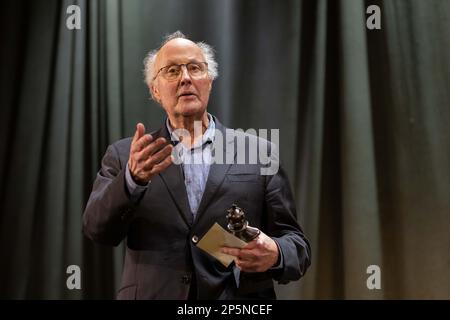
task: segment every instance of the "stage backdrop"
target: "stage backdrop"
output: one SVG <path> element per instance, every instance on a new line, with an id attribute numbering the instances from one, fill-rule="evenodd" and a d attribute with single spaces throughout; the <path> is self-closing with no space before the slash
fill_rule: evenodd
<path id="1" fill-rule="evenodd" d="M 143 121 L 150 130 L 161 126 L 164 113 L 158 105 L 151 101 L 142 77 L 143 59 L 147 51 L 157 46 L 164 34 L 181 30 L 194 40 L 204 40 L 215 47 L 219 64 L 219 77 L 214 84 L 209 110 L 228 126 L 235 128 L 280 128 L 281 159 L 288 172 L 296 196 L 299 218 L 313 246 L 312 266 L 302 281 L 278 288 L 279 298 L 363 298 L 450 298 L 450 2 L 414 0 L 364 1 L 358 0 L 251 0 L 245 1 L 174 0 L 80 1 L 2 1 L 0 25 L 0 178 L 0 298 L 114 298 L 122 268 L 123 246 L 115 249 L 93 244 L 82 236 L 81 217 L 103 153 L 109 143 L 132 134 L 138 121 Z M 82 290 L 67 290 L 66 267 L 78 264 L 82 272 Z M 366 7 L 374 4 L 381 8 L 381 30 L 366 29 Z M 73 3 L 81 8 L 81 30 L 67 30 L 67 7 Z M 369 290 L 366 285 L 368 265 L 380 266 L 382 286 L 380 290 Z"/>

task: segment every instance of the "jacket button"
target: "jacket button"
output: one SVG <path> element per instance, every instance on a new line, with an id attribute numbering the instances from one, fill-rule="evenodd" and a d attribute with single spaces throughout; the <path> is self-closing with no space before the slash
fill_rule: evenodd
<path id="1" fill-rule="evenodd" d="M 183 275 L 181 278 L 181 282 L 184 284 L 189 284 L 191 279 L 190 278 L 188 275 Z"/>
<path id="2" fill-rule="evenodd" d="M 194 235 L 191 240 L 193 240 L 191 241 L 195 244 L 197 244 L 199 240 L 197 236 L 195 235 Z"/>

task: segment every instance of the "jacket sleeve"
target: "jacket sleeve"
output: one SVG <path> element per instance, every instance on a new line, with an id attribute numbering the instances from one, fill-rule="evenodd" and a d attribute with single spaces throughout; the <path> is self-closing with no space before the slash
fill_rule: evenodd
<path id="1" fill-rule="evenodd" d="M 268 215 L 268 235 L 272 237 L 277 243 L 281 251 L 280 254 L 283 260 L 281 263 L 281 268 L 272 271 L 273 278 L 282 284 L 297 280 L 303 276 L 311 263 L 311 250 L 309 242 L 302 230 L 296 219 L 295 203 L 293 198 L 288 179 L 284 170 L 281 166 L 277 173 L 267 177 L 266 184 L 265 203 Z"/>
<path id="2" fill-rule="evenodd" d="M 125 172 L 126 166 L 121 165 L 117 149 L 114 145 L 110 145 L 107 150 L 102 160 L 101 168 L 96 177 L 83 217 L 83 231 L 86 236 L 97 243 L 117 246 L 126 236 L 133 217 L 135 206 L 129 195 L 126 187 Z"/>

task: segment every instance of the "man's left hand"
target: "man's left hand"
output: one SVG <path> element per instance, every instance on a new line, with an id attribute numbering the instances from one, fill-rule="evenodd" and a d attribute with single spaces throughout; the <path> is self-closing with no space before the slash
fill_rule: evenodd
<path id="1" fill-rule="evenodd" d="M 236 266 L 242 271 L 247 272 L 265 272 L 276 264 L 278 260 L 279 254 L 278 246 L 272 238 L 261 232 L 258 237 L 250 242 L 244 247 L 242 249 L 225 247 L 222 248 L 222 252 L 236 257 L 235 262 Z"/>

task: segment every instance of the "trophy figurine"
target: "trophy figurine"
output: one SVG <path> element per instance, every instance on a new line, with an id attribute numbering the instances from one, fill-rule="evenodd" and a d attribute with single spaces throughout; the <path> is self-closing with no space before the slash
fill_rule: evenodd
<path id="1" fill-rule="evenodd" d="M 259 235 L 261 231 L 257 228 L 252 227 L 248 225 L 248 221 L 245 218 L 245 214 L 243 210 L 234 203 L 231 208 L 227 212 L 226 217 L 228 221 L 228 226 L 227 224 L 228 231 L 234 235 L 238 238 L 246 242 L 249 242 L 253 240 Z"/>

